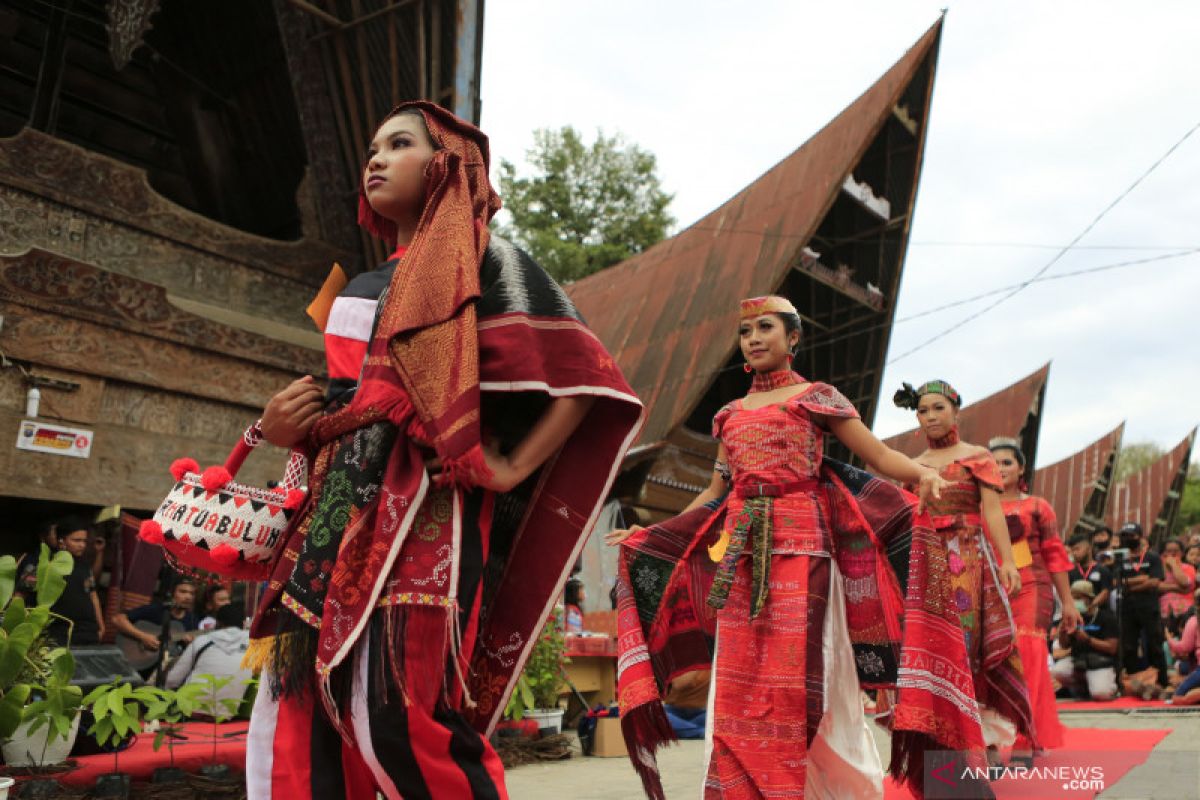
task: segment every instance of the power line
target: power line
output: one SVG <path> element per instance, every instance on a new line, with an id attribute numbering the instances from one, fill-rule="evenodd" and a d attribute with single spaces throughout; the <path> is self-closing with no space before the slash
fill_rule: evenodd
<path id="1" fill-rule="evenodd" d="M 1086 235 L 1114 208 L 1151 174 L 1200 127 L 1199 122 L 1194 125 L 1146 170 L 1101 211 L 1090 223 L 1052 258 L 1026 281 L 1018 285 L 984 308 L 970 315 L 887 362 L 888 366 L 913 354 L 989 312 L 1020 292 L 1044 274 L 1052 267 Z"/>
<path id="2" fill-rule="evenodd" d="M 909 241 L 909 247 L 921 246 L 938 247 L 961 247 L 1033 249 L 1043 249 L 1056 250 L 1061 249 L 1063 245 L 1015 242 L 983 242 L 936 240 Z M 1101 245 L 1076 245 L 1073 250 L 1156 251 L 1194 250 L 1197 246 L 1133 245 L 1103 244 Z"/>

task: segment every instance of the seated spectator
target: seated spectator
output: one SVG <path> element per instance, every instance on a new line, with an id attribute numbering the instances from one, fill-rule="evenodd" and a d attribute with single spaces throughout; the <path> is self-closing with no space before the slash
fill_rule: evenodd
<path id="1" fill-rule="evenodd" d="M 56 539 L 59 549 L 68 552 L 73 558 L 73 570 L 66 578 L 64 592 L 50 609 L 53 615 L 46 630 L 49 637 L 59 646 L 88 645 L 99 644 L 104 632 L 103 616 L 90 564 L 84 557 L 92 527 L 85 518 L 71 517 L 60 521 L 56 527 Z M 32 564 L 32 584 L 28 579 L 27 570 L 22 593 L 27 602 L 32 602 L 36 596 L 37 555 L 24 559 Z"/>
<path id="2" fill-rule="evenodd" d="M 1075 564 L 1068 572 L 1068 579 L 1071 584 L 1079 580 L 1087 580 L 1091 582 L 1096 593 L 1091 605 L 1097 607 L 1103 605 L 1107 602 L 1112 583 L 1112 574 L 1109 569 L 1095 560 L 1092 539 L 1085 533 L 1080 533 L 1070 537 L 1069 546 L 1072 560 Z"/>
<path id="3" fill-rule="evenodd" d="M 581 633 L 584 629 L 582 607 L 585 597 L 584 584 L 576 579 L 571 579 L 566 584 L 564 598 L 565 611 L 564 620 L 565 633 Z"/>
<path id="4" fill-rule="evenodd" d="M 185 643 L 194 638 L 197 627 L 197 621 L 193 611 L 196 589 L 195 583 L 191 579 L 181 578 L 172 589 L 171 603 L 154 602 L 113 616 L 114 627 L 120 632 L 140 642 L 146 650 L 155 651 L 159 649 L 162 628 L 170 623 L 176 623 L 182 628 L 177 638 Z M 147 622 L 154 626 L 154 631 L 143 631 L 134 625 L 140 622 Z M 145 678 L 154 671 L 154 666 L 142 671 Z"/>
<path id="5" fill-rule="evenodd" d="M 705 669 L 684 673 L 671 680 L 664 695 L 664 711 L 678 739 L 703 739 L 705 734 L 707 702 L 712 671 Z"/>
<path id="6" fill-rule="evenodd" d="M 1169 627 L 1179 628 L 1171 625 L 1172 618 L 1185 616 L 1193 606 L 1192 593 L 1195 588 L 1195 568 L 1183 560 L 1183 544 L 1177 539 L 1170 539 L 1162 546 L 1161 550 L 1164 572 L 1164 579 L 1159 585 L 1160 616 Z"/>
<path id="7" fill-rule="evenodd" d="M 241 664 L 249 643 L 249 631 L 244 629 L 245 613 L 242 604 L 227 603 L 216 611 L 216 629 L 197 636 L 174 662 L 167 675 L 165 685 L 169 690 L 196 681 L 198 676 L 208 674 L 218 678 L 229 677 L 234 678 L 217 692 L 217 700 L 232 699 L 240 701 L 246 691 L 246 681 L 252 677 L 252 670 L 242 668 Z"/>
<path id="8" fill-rule="evenodd" d="M 1194 705 L 1200 703 L 1200 620 L 1194 612 L 1187 620 L 1181 636 L 1175 637 L 1172 632 L 1167 631 L 1167 641 L 1172 653 L 1179 661 L 1181 673 L 1185 675 L 1183 682 L 1175 689 L 1173 697 L 1168 698 L 1168 702 L 1179 705 Z M 1200 610 L 1200 591 L 1196 591 L 1193 596 L 1194 607 Z"/>
<path id="9" fill-rule="evenodd" d="M 216 620 L 215 615 L 217 610 L 231 602 L 230 591 L 222 585 L 212 585 L 206 592 L 204 604 L 205 615 L 198 624 L 198 629 L 204 632 L 216 629 Z"/>
<path id="10" fill-rule="evenodd" d="M 1110 700 L 1116 697 L 1118 692 L 1115 669 L 1119 638 L 1116 617 L 1107 607 L 1093 605 L 1096 590 L 1089 580 L 1079 580 L 1070 585 L 1072 597 L 1083 618 L 1083 624 L 1069 635 L 1064 629 L 1059 632 L 1059 646 L 1070 649 L 1071 654 L 1056 661 L 1051 670 L 1052 676 L 1063 686 L 1071 689 L 1074 696 L 1096 700 Z"/>

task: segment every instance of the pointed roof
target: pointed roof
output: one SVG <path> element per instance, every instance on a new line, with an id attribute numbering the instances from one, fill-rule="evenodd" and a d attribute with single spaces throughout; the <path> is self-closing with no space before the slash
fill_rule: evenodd
<path id="1" fill-rule="evenodd" d="M 1109 509 L 1108 524 L 1115 530 L 1125 522 L 1138 522 L 1147 535 L 1158 535 L 1157 530 L 1165 530 L 1173 520 L 1175 504 L 1170 496 L 1181 476 L 1185 478 L 1196 433 L 1194 429 L 1170 451 L 1154 462 L 1128 477 L 1114 487 L 1112 502 Z M 1162 516 L 1164 511 L 1168 512 L 1166 517 Z"/>
<path id="2" fill-rule="evenodd" d="M 1031 487 L 1031 492 L 1046 499 L 1053 507 L 1064 537 L 1069 536 L 1085 513 L 1098 521 L 1105 518 L 1109 488 L 1105 473 L 1114 454 L 1120 447 L 1125 423 L 1123 422 L 1114 429 L 1074 454 L 1046 467 L 1036 470 Z"/>
<path id="3" fill-rule="evenodd" d="M 889 71 L 816 135 L 720 207 L 685 230 L 626 261 L 570 285 L 567 291 L 648 407 L 648 417 L 640 441 L 655 444 L 685 420 L 736 350 L 737 300 L 778 291 L 869 145 L 893 113 L 897 102 L 926 61 L 937 52 L 941 28 L 940 18 Z"/>
<path id="4" fill-rule="evenodd" d="M 1019 439 L 1030 463 L 1035 463 L 1037 438 L 1040 425 L 1040 414 L 1050 365 L 1048 362 L 1036 371 L 1007 387 L 974 403 L 964 406 L 959 413 L 959 436 L 965 441 L 985 446 L 990 439 L 997 436 L 1015 437 Z M 916 456 L 926 448 L 925 438 L 917 435 L 916 427 L 883 440 L 888 446 L 910 456 Z"/>

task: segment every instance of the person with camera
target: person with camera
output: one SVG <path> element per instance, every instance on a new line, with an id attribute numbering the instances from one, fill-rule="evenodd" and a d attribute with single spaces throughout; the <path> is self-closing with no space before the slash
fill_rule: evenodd
<path id="1" fill-rule="evenodd" d="M 1119 640 L 1116 616 L 1107 607 L 1095 604 L 1096 592 L 1093 583 L 1085 578 L 1070 584 L 1072 598 L 1083 619 L 1083 623 L 1068 634 L 1065 627 L 1060 628 L 1058 642 L 1061 647 L 1070 648 L 1070 654 L 1056 662 L 1051 669 L 1052 676 L 1075 696 L 1100 701 L 1113 700 L 1118 693 L 1115 666 Z"/>
<path id="2" fill-rule="evenodd" d="M 1087 580 L 1091 583 L 1095 591 L 1094 599 L 1089 602 L 1089 610 L 1106 605 L 1112 584 L 1112 574 L 1109 568 L 1098 562 L 1091 538 L 1085 533 L 1078 533 L 1071 537 L 1068 544 L 1073 564 L 1067 575 L 1071 585 L 1080 580 Z"/>
<path id="3" fill-rule="evenodd" d="M 1122 670 L 1131 676 L 1136 672 L 1139 664 L 1138 651 L 1144 640 L 1146 662 L 1157 671 L 1157 686 L 1166 687 L 1168 682 L 1166 661 L 1163 644 L 1163 631 L 1159 608 L 1159 586 L 1165 577 L 1162 559 L 1149 546 L 1139 523 L 1128 522 L 1117 532 L 1121 548 L 1114 551 L 1116 558 L 1114 566 L 1117 576 L 1117 605 L 1121 629 L 1120 640 Z M 1150 691 L 1153 687 L 1132 686 L 1135 692 Z"/>

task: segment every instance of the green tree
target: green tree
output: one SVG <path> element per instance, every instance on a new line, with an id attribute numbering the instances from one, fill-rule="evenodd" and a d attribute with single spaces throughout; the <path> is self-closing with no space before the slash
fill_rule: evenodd
<path id="1" fill-rule="evenodd" d="M 1187 532 L 1189 528 L 1200 524 L 1200 464 L 1193 462 L 1189 468 L 1189 473 L 1181 499 L 1178 513 L 1171 536 L 1179 536 Z"/>
<path id="2" fill-rule="evenodd" d="M 1152 442 L 1136 442 L 1122 446 L 1119 452 L 1115 469 L 1114 482 L 1118 483 L 1161 458 L 1166 453 L 1160 446 Z"/>
<path id="3" fill-rule="evenodd" d="M 589 146 L 575 129 L 569 126 L 557 130 L 539 129 L 534 132 L 534 145 L 526 154 L 532 173 L 521 176 L 513 163 L 502 159 L 500 174 L 501 193 L 511 221 L 498 231 L 525 249 L 557 280 L 568 283 L 618 263 L 662 240 L 675 220 L 667 210 L 672 198 L 660 187 L 655 155 L 625 140 L 621 135 L 607 136 L 600 132 Z"/>

